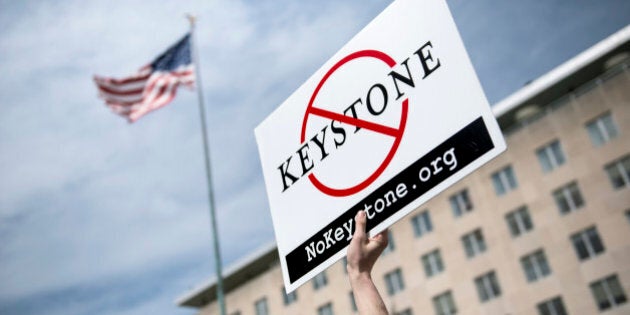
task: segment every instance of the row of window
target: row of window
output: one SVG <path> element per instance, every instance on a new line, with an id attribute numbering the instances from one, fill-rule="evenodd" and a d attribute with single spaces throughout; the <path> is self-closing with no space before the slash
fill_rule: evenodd
<path id="1" fill-rule="evenodd" d="M 574 234 L 571 238 L 579 258 L 582 260 L 585 252 L 592 253 L 598 253 L 603 251 L 603 245 L 594 226 L 584 231 Z M 513 237 L 517 237 L 532 230 L 534 225 L 527 206 L 523 206 L 506 214 L 505 219 L 510 233 Z M 575 183 L 572 183 L 554 193 L 559 207 L 562 213 L 567 213 L 577 209 L 582 206 L 584 202 Z M 480 227 L 460 237 L 467 258 L 472 258 L 486 251 L 487 247 L 483 233 Z M 428 211 L 424 211 L 413 217 L 411 221 L 417 238 L 433 230 L 429 213 Z M 426 254 L 422 259 L 430 262 L 435 265 L 442 263 L 432 256 L 440 252 L 439 251 Z M 583 250 L 582 245 L 578 246 L 580 240 L 588 240 L 583 242 L 588 250 Z M 390 233 L 389 241 L 393 245 L 394 239 Z M 392 251 L 394 247 L 392 245 L 388 251 Z M 630 216 L 627 212 L 626 216 Z"/>
<path id="2" fill-rule="evenodd" d="M 588 122 L 585 126 L 592 143 L 595 147 L 599 147 L 613 139 L 618 137 L 619 132 L 610 112 L 608 112 Z M 541 165 L 543 172 L 547 173 L 564 164 L 566 160 L 565 155 L 558 140 L 556 140 L 540 148 L 535 152 Z"/>
<path id="3" fill-rule="evenodd" d="M 583 207 L 585 202 L 576 181 L 573 181 L 553 191 L 552 196 L 561 214 L 566 214 Z M 615 188 L 620 188 L 626 186 L 630 186 L 630 155 L 615 161 L 606 166 L 607 171 Z M 454 217 L 459 217 L 466 213 L 473 211 L 474 207 L 467 189 L 463 189 L 449 198 Z M 432 224 L 430 220 L 428 212 L 412 218 L 415 234 L 418 237 L 432 230 Z M 527 222 L 515 222 L 512 218 L 508 218 L 510 227 L 518 224 L 522 226 L 527 224 Z M 506 169 L 511 170 L 511 166 Z"/>
<path id="4" fill-rule="evenodd" d="M 598 255 L 604 252 L 605 248 L 601 239 L 597 231 L 596 227 L 589 227 L 570 236 L 570 240 L 580 261 L 589 259 Z M 551 269 L 543 249 L 542 248 L 523 256 L 520 260 L 525 276 L 528 282 L 533 282 L 550 274 Z M 421 260 L 425 274 L 429 278 L 444 271 L 445 266 L 439 249 L 435 249 L 421 256 Z M 462 239 L 464 241 L 467 255 L 471 258 L 487 250 L 481 229 L 478 229 L 465 235 Z M 400 269 L 397 269 L 392 272 L 386 274 L 385 279 L 388 293 L 392 295 L 404 289 L 404 285 Z"/>
<path id="5" fill-rule="evenodd" d="M 619 306 L 627 301 L 626 295 L 621 285 L 617 275 L 613 274 L 592 282 L 589 286 L 599 311 L 604 311 Z M 485 302 L 500 297 L 502 293 L 498 278 L 495 271 L 490 271 L 475 278 L 474 282 L 480 301 Z M 457 306 L 450 290 L 432 297 L 432 302 L 436 315 L 453 315 L 457 313 Z M 557 296 L 538 303 L 536 307 L 540 315 L 568 315 L 561 296 Z M 548 264 L 539 262 L 545 260 L 543 251 L 537 251 L 523 258 L 521 263 L 530 265 L 531 275 L 541 275 L 549 272 Z M 403 289 L 402 276 L 399 269 L 385 276 L 397 279 L 390 282 L 395 284 L 391 288 L 388 284 L 388 292 L 395 292 Z M 269 315 L 266 297 L 255 302 L 256 315 Z M 317 315 L 334 315 L 332 302 L 328 302 L 317 308 Z M 349 292 L 349 298 L 352 310 L 356 312 L 357 308 L 353 293 Z M 413 315 L 411 308 L 398 312 L 393 315 Z M 289 295 L 285 294 L 285 303 L 287 303 L 287 297 L 293 296 L 291 301 L 295 301 L 295 292 Z M 238 311 L 230 315 L 241 315 Z"/>
<path id="6" fill-rule="evenodd" d="M 600 146 L 620 135 L 610 112 L 608 112 L 594 119 L 586 124 L 586 128 L 594 146 Z M 548 173 L 566 163 L 566 156 L 558 139 L 550 143 L 536 150 L 536 155 L 544 173 Z M 605 169 L 615 190 L 630 185 L 630 156 L 626 156 L 605 166 Z M 491 177 L 496 194 L 500 196 L 518 187 L 518 182 L 511 166 L 507 166 L 502 169 L 492 174 Z M 464 212 L 471 209 L 472 205 L 459 197 L 454 198 L 456 199 L 451 199 L 455 216 L 459 216 Z"/>
<path id="7" fill-rule="evenodd" d="M 553 191 L 552 194 L 554 200 L 560 213 L 564 215 L 579 209 L 585 205 L 585 201 L 579 188 L 577 182 L 573 181 Z M 526 205 L 519 208 L 506 214 L 505 218 L 509 231 L 513 237 L 517 237 L 533 228 L 532 220 Z M 468 257 L 474 257 L 477 253 L 485 251 L 485 245 L 483 242 L 483 237 L 480 231 L 474 231 L 462 237 L 464 248 Z M 467 188 L 450 197 L 450 202 L 455 216 L 461 216 L 463 213 L 473 211 L 473 205 L 470 199 Z M 421 237 L 434 229 L 428 209 L 419 214 L 411 218 L 411 223 L 416 237 Z M 630 170 L 630 156 L 613 165 L 619 165 L 628 164 L 628 170 Z M 391 236 L 389 241 L 394 242 Z M 388 251 L 393 250 L 393 246 Z"/>
<path id="8" fill-rule="evenodd" d="M 614 189 L 619 189 L 630 186 L 630 155 L 626 155 L 605 165 L 604 169 L 607 174 Z M 500 196 L 505 194 L 510 191 L 514 190 L 518 187 L 518 183 L 512 167 L 509 165 L 492 174 L 492 181 L 496 194 Z M 454 215 L 457 217 L 472 210 L 472 204 L 468 199 L 467 192 L 463 195 L 458 195 L 452 196 L 450 200 Z M 557 164 L 559 158 L 555 158 L 543 163 L 543 165 L 550 165 Z M 557 140 L 551 145 L 558 144 Z M 546 151 L 545 156 L 552 150 Z M 561 160 L 564 161 L 564 156 Z M 543 149 L 549 149 L 547 147 Z"/>

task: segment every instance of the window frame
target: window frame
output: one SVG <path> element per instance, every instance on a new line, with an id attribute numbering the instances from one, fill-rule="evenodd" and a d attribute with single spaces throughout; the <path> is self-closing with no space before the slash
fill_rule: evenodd
<path id="1" fill-rule="evenodd" d="M 557 296 L 538 303 L 537 306 L 538 313 L 541 315 L 568 315 L 563 300 L 561 296 Z"/>
<path id="2" fill-rule="evenodd" d="M 334 315 L 333 305 L 332 302 L 328 302 L 318 307 L 317 312 L 318 315 Z"/>
<path id="3" fill-rule="evenodd" d="M 413 315 L 413 312 L 411 308 L 407 308 L 403 310 L 395 313 L 392 314 L 394 315 Z"/>
<path id="4" fill-rule="evenodd" d="M 552 195 L 556 204 L 561 215 L 565 215 L 578 210 L 585 206 L 585 200 L 578 185 L 577 181 L 573 181 L 556 189 L 552 193 Z"/>
<path id="5" fill-rule="evenodd" d="M 256 315 L 269 315 L 269 310 L 268 306 L 267 297 L 263 297 L 255 301 L 254 306 Z M 260 306 L 264 307 L 261 310 Z"/>
<path id="6" fill-rule="evenodd" d="M 415 238 L 420 238 L 425 235 L 433 231 L 433 226 L 430 214 L 428 209 L 417 214 L 411 218 L 411 220 Z"/>
<path id="7" fill-rule="evenodd" d="M 451 290 L 448 290 L 433 297 L 432 300 L 435 311 L 437 315 L 453 315 L 457 313 L 457 307 Z M 452 310 L 451 308 L 452 305 Z"/>
<path id="8" fill-rule="evenodd" d="M 508 229 L 512 238 L 516 238 L 521 236 L 533 230 L 534 228 L 534 224 L 528 208 L 525 204 L 505 214 L 505 218 Z"/>
<path id="9" fill-rule="evenodd" d="M 600 147 L 611 141 L 619 136 L 619 130 L 617 125 L 612 116 L 612 112 L 608 111 L 588 121 L 585 125 L 588 134 L 592 144 L 595 147 Z M 606 124 L 607 121 L 610 124 Z"/>
<path id="10" fill-rule="evenodd" d="M 470 232 L 464 234 L 461 238 L 465 253 L 467 258 L 471 259 L 484 253 L 487 249 L 487 245 L 481 228 L 479 227 Z"/>
<path id="11" fill-rule="evenodd" d="M 384 275 L 384 279 L 386 284 L 388 295 L 392 296 L 399 292 L 403 291 L 405 288 L 405 286 L 401 268 L 397 268 L 389 272 Z"/>
<path id="12" fill-rule="evenodd" d="M 493 270 L 479 276 L 474 279 L 476 289 L 481 302 L 484 303 L 494 299 L 500 297 L 502 293 L 498 279 L 494 270 Z"/>
<path id="13" fill-rule="evenodd" d="M 566 155 L 559 140 L 556 139 L 552 141 L 541 147 L 536 150 L 536 155 L 541 166 L 543 173 L 549 173 L 558 168 L 566 163 Z"/>
<path id="14" fill-rule="evenodd" d="M 576 253 L 579 261 L 586 261 L 596 257 L 606 252 L 606 248 L 602 239 L 597 230 L 596 226 L 591 226 L 570 235 L 570 239 Z M 586 256 L 583 257 L 579 250 L 582 248 L 586 251 Z M 591 244 L 591 241 L 595 241 L 597 244 Z M 601 247 L 600 251 L 594 247 Z"/>
<path id="15" fill-rule="evenodd" d="M 471 200 L 470 196 L 467 189 L 463 189 L 449 197 L 449 202 L 451 206 L 452 212 L 455 218 L 461 217 L 467 213 L 474 211 L 474 205 Z"/>
<path id="16" fill-rule="evenodd" d="M 526 280 L 530 283 L 535 282 L 550 275 L 552 271 L 551 267 L 544 251 L 541 247 L 540 249 L 536 250 L 525 255 L 520 258 L 521 265 L 525 274 Z"/>
<path id="17" fill-rule="evenodd" d="M 421 260 L 426 278 L 430 278 L 443 272 L 445 268 L 444 267 L 444 263 L 441 254 L 440 249 L 435 249 L 429 252 L 428 252 L 421 256 Z"/>
<path id="18" fill-rule="evenodd" d="M 286 291 L 286 287 L 283 286 L 281 289 L 281 293 L 283 297 L 283 304 L 286 306 L 290 305 L 296 302 L 297 300 L 297 290 L 292 291 L 291 293 L 287 293 Z"/>
<path id="19" fill-rule="evenodd" d="M 316 291 L 322 288 L 327 286 L 328 282 L 326 272 L 326 270 L 323 271 L 313 277 L 312 281 L 314 290 L 316 290 Z"/>
<path id="20" fill-rule="evenodd" d="M 630 153 L 617 159 L 605 165 L 604 169 L 611 183 L 612 187 L 616 190 L 620 190 L 630 186 Z M 614 171 L 616 172 L 618 177 L 613 177 L 613 174 L 610 174 Z M 620 183 L 616 182 L 619 180 L 622 182 Z"/>
<path id="21" fill-rule="evenodd" d="M 495 192 L 497 196 L 502 196 L 518 188 L 518 181 L 515 173 L 513 169 L 512 165 L 508 165 L 491 174 L 491 178 Z"/>
<path id="22" fill-rule="evenodd" d="M 627 297 L 622 285 L 618 278 L 617 274 L 613 274 L 594 281 L 590 283 L 589 287 L 594 298 L 598 310 L 603 311 L 615 308 L 627 302 Z M 601 286 L 600 291 L 605 294 L 606 301 L 599 301 L 596 286 Z M 621 295 L 616 297 L 613 292 L 616 289 Z M 617 301 L 618 297 L 622 301 Z"/>

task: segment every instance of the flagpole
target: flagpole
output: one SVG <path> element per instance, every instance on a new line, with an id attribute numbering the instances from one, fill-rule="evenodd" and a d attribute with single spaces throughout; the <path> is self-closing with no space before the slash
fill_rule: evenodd
<path id="1" fill-rule="evenodd" d="M 220 252 L 216 221 L 214 196 L 212 183 L 208 136 L 207 135 L 207 127 L 205 115 L 205 110 L 201 76 L 199 69 L 199 64 L 195 38 L 195 17 L 192 15 L 186 15 L 190 22 L 190 35 L 192 59 L 195 67 L 196 83 L 196 87 L 198 94 L 198 101 L 202 132 L 203 145 L 205 157 L 205 167 L 206 171 L 209 205 L 211 226 L 213 241 L 215 263 L 217 283 L 217 288 L 216 293 L 221 315 L 226 315 L 226 311 L 223 288 L 222 266 Z"/>

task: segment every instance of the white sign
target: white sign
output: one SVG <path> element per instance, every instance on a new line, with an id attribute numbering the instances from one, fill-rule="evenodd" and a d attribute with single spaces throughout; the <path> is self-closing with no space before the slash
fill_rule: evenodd
<path id="1" fill-rule="evenodd" d="M 504 140 L 470 62 L 449 11 L 444 0 L 396 0 L 327 62 L 263 122 L 255 129 L 286 289 L 290 292 L 344 256 L 354 230 L 354 216 L 358 210 L 366 210 L 370 235 L 380 232 L 431 198 L 505 150 Z"/>

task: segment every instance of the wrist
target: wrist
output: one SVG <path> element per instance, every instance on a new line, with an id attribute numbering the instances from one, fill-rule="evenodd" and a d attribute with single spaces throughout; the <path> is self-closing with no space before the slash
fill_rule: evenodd
<path id="1" fill-rule="evenodd" d="M 371 273 L 367 271 L 362 271 L 357 269 L 351 268 L 347 268 L 349 278 L 351 282 L 360 282 L 367 281 L 372 282 Z"/>

